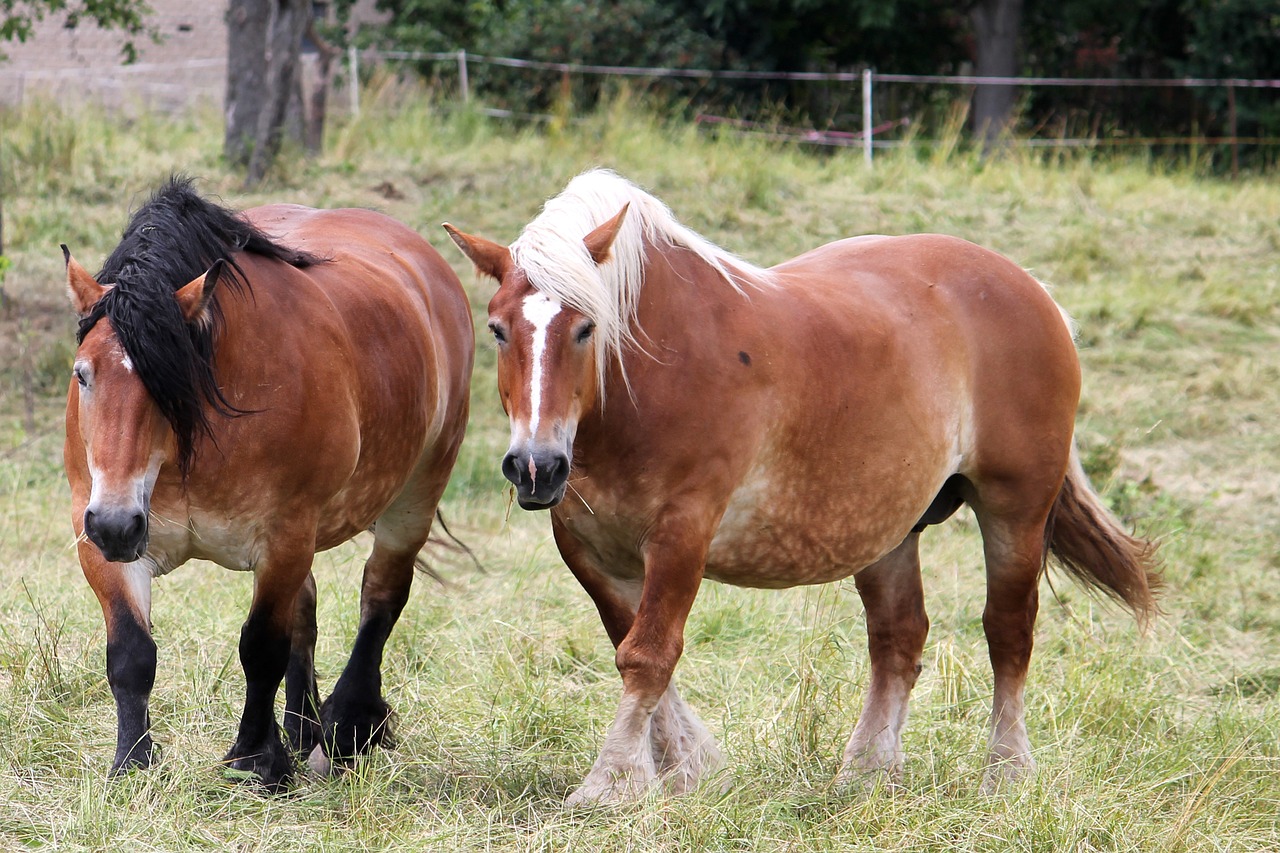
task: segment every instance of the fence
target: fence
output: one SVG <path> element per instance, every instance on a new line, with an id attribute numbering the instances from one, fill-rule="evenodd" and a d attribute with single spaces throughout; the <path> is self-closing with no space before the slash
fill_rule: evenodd
<path id="1" fill-rule="evenodd" d="M 874 149 L 892 147 L 901 143 L 875 138 L 878 133 L 908 123 L 902 118 L 873 127 L 875 84 L 902 83 L 951 86 L 969 86 L 1188 89 L 1222 88 L 1228 95 L 1228 133 L 1221 137 L 1142 137 L 1125 139 L 1126 144 L 1223 144 L 1232 146 L 1233 169 L 1238 162 L 1238 144 L 1280 145 L 1280 138 L 1237 137 L 1236 89 L 1280 90 L 1280 79 L 1196 78 L 1149 79 L 1138 78 L 984 77 L 965 75 L 917 75 L 880 73 L 868 68 L 857 72 L 778 72 L 613 66 L 552 62 L 470 54 L 466 51 L 440 52 L 371 50 L 361 53 L 352 48 L 349 54 L 351 79 L 358 79 L 360 60 L 377 60 L 456 63 L 460 97 L 466 102 L 470 97 L 468 65 L 475 64 L 579 75 L 718 80 L 795 81 L 848 83 L 861 85 L 862 131 L 833 133 L 811 129 L 749 127 L 744 123 L 713 116 L 699 116 L 700 121 L 730 126 L 748 132 L 765 132 L 775 137 L 821 145 L 860 145 L 867 164 L 872 162 Z M 1115 142 L 1091 138 L 1050 138 L 1011 140 L 1011 144 L 1033 147 L 1079 147 L 1111 144 Z M 514 115 L 508 111 L 491 110 L 487 111 L 505 117 Z M 353 101 L 353 111 L 359 111 L 358 101 Z"/>
<path id="2" fill-rule="evenodd" d="M 456 69 L 460 97 L 466 102 L 472 97 L 469 66 L 480 65 L 571 75 L 666 79 L 834 83 L 860 87 L 861 131 L 838 131 L 783 127 L 701 114 L 698 123 L 813 145 L 860 147 L 868 164 L 873 160 L 873 151 L 903 144 L 882 135 L 910 123 L 901 117 L 874 125 L 877 85 L 1060 87 L 1120 89 L 1224 89 L 1227 97 L 1227 129 L 1223 136 L 1185 136 L 1129 137 L 1122 140 L 1087 137 L 1026 138 L 1009 140 L 1017 146 L 1066 148 L 1116 145 L 1211 144 L 1230 146 L 1234 172 L 1240 144 L 1280 146 L 1280 138 L 1237 136 L 1236 90 L 1266 90 L 1280 93 L 1280 79 L 1213 79 L 1191 78 L 1157 79 L 1041 77 L 985 77 L 954 75 L 917 75 L 882 73 L 869 69 L 853 72 L 779 72 L 614 66 L 552 62 L 471 54 L 464 50 L 445 52 L 358 50 L 353 47 L 348 51 L 348 81 L 360 79 L 360 64 L 375 61 L 444 63 Z M 64 95 L 106 103 L 140 96 L 147 105 L 173 111 L 189 108 L 197 102 L 221 99 L 225 85 L 225 57 L 166 63 L 145 63 L 107 68 L 73 68 L 42 70 L 0 69 L 0 101 L 21 103 L 29 88 L 62 99 Z M 499 117 L 547 120 L 550 116 L 487 108 L 482 111 Z M 360 86 L 346 85 L 350 111 L 360 112 Z"/>

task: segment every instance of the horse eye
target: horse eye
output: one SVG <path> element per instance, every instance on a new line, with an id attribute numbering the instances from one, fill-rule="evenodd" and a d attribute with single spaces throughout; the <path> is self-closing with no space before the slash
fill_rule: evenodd
<path id="1" fill-rule="evenodd" d="M 506 337 L 500 325 L 496 322 L 490 322 L 488 326 L 496 342 L 500 344 L 506 343 Z"/>
<path id="2" fill-rule="evenodd" d="M 80 387 L 87 387 L 87 378 L 81 367 L 75 367 L 73 370 L 73 375 Z"/>
<path id="3" fill-rule="evenodd" d="M 579 330 L 575 338 L 576 343 L 580 344 L 584 344 L 590 339 L 596 328 L 594 323 L 588 322 Z"/>

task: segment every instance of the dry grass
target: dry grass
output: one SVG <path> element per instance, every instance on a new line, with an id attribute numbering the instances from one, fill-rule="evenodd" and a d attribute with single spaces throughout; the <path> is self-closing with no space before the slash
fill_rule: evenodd
<path id="1" fill-rule="evenodd" d="M 1280 847 L 1280 507 L 1276 488 L 1280 441 L 1280 186 L 1262 177 L 1231 184 L 1149 164 L 1084 159 L 1053 163 L 885 156 L 867 173 L 856 156 L 817 157 L 733 139 L 709 140 L 617 105 L 579 126 L 538 134 L 404 100 L 388 89 L 361 121 L 336 129 L 323 159 L 285 164 L 265 190 L 246 196 L 217 159 L 218 117 L 130 125 L 46 112 L 7 117 L 3 153 L 9 301 L 0 321 L 0 847 L 171 849 L 832 850 L 1260 850 Z M 991 684 L 980 622 L 982 588 L 978 536 L 968 515 L 926 536 L 927 585 L 933 628 L 905 742 L 911 757 L 903 787 L 850 793 L 829 786 L 860 701 L 867 669 L 861 608 L 850 584 L 772 594 L 706 586 L 692 616 L 679 676 L 686 695 L 721 739 L 735 771 L 733 790 L 586 814 L 563 811 L 560 799 L 590 766 L 619 689 L 610 649 L 591 606 L 556 557 L 544 516 L 509 512 L 496 462 L 506 439 L 487 344 L 480 347 L 472 429 L 444 508 L 455 528 L 480 552 L 488 573 L 451 566 L 447 588 L 421 582 L 387 652 L 387 694 L 400 715 L 401 744 L 338 780 L 306 780 L 292 796 L 270 800 L 223 780 L 215 762 L 232 738 L 243 687 L 234 645 L 250 589 L 249 578 L 197 563 L 155 584 L 154 618 L 161 663 L 151 710 L 165 757 L 158 769 L 107 782 L 115 719 L 103 669 L 102 619 L 74 559 L 60 459 L 61 410 L 74 326 L 62 303 L 61 241 L 92 269 L 114 244 L 130 206 L 173 169 L 201 175 L 206 189 L 241 207 L 272 200 L 379 207 L 423 231 L 453 261 L 481 312 L 489 294 L 437 229 L 443 219 L 505 243 L 578 170 L 608 164 L 658 193 L 691 227 L 757 263 L 773 263 L 840 235 L 928 230 L 956 234 L 1003 251 L 1045 279 L 1080 322 L 1087 387 L 1079 424 L 1089 468 L 1119 512 L 1162 541 L 1168 581 L 1167 615 L 1142 637 L 1127 619 L 1060 582 L 1045 594 L 1027 702 L 1040 773 L 1029 784 L 990 798 L 977 794 Z M 322 689 L 332 685 L 354 631 L 358 577 L 366 543 L 358 541 L 319 557 Z"/>

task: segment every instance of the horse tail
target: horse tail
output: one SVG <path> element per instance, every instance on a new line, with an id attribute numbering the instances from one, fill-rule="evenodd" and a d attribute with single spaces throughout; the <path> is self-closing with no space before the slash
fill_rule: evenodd
<path id="1" fill-rule="evenodd" d="M 1046 556 L 1051 553 L 1062 567 L 1077 581 L 1122 602 L 1143 625 L 1160 612 L 1156 597 L 1162 585 L 1155 544 L 1127 533 L 1090 485 L 1080 462 L 1077 449 L 1073 445 L 1065 481 L 1052 509 L 1046 529 Z"/>

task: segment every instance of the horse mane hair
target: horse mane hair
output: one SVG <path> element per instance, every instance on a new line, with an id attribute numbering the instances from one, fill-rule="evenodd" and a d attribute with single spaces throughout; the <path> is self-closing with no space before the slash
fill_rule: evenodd
<path id="1" fill-rule="evenodd" d="M 214 374 L 214 352 L 224 323 L 220 300 L 223 291 L 252 296 L 251 286 L 235 256 L 239 252 L 248 252 L 302 269 L 325 261 L 319 257 L 279 245 L 236 213 L 204 198 L 193 188 L 193 178 L 174 174 L 132 215 L 119 243 L 95 278 L 109 289 L 78 324 L 77 345 L 105 316 L 146 389 L 173 430 L 177 441 L 178 465 L 184 480 L 191 468 L 198 436 L 212 437 L 210 410 L 228 418 L 244 414 L 225 397 Z M 226 263 L 208 307 L 211 322 L 187 323 L 174 296 L 175 291 L 204 273 L 219 259 Z"/>
<path id="2" fill-rule="evenodd" d="M 539 215 L 527 225 L 510 249 L 513 262 L 522 268 L 535 289 L 585 315 L 596 324 L 597 364 L 612 356 L 620 359 L 627 348 L 643 349 L 638 340 L 634 323 L 639 306 L 647 245 L 686 248 L 713 268 L 724 282 L 742 294 L 748 288 L 772 285 L 774 275 L 715 245 L 680 222 L 663 202 L 609 169 L 591 169 L 575 177 L 560 194 L 547 201 Z M 606 262 L 596 265 L 582 240 L 594 229 L 617 214 L 625 204 L 629 206 Z M 603 394 L 606 371 L 600 370 L 600 390 Z"/>

